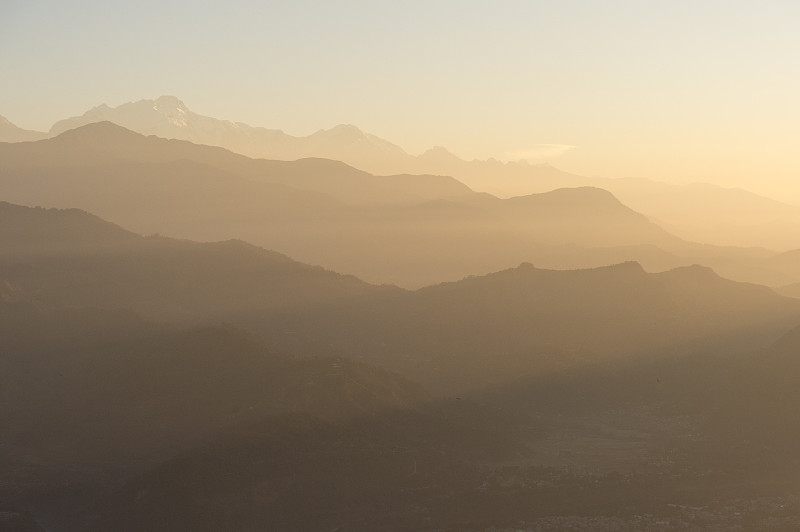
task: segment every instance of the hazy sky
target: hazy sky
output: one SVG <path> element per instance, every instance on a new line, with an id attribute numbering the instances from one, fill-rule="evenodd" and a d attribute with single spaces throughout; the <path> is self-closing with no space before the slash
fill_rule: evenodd
<path id="1" fill-rule="evenodd" d="M 374 1 L 188 1 L 0 0 L 0 113 L 21 127 L 47 130 L 53 122 L 106 102 L 110 105 L 167 94 L 178 95 L 194 112 L 302 134 L 349 122 L 416 153 L 438 144 L 465 158 L 550 157 L 553 165 L 587 175 L 651 177 L 681 182 L 706 180 L 767 190 L 800 180 L 800 1 L 770 1 L 589 1 L 387 2 Z"/>

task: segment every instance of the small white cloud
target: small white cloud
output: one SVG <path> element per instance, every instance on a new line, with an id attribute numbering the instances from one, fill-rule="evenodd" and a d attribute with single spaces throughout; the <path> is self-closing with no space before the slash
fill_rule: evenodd
<path id="1" fill-rule="evenodd" d="M 555 144 L 538 144 L 525 149 L 508 152 L 506 154 L 506 159 L 513 161 L 525 160 L 531 162 L 544 160 L 559 157 L 575 147 L 571 145 Z"/>

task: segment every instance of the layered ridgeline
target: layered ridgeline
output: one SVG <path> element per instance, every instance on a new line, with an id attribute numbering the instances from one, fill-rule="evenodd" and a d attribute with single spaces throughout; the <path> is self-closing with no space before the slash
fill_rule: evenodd
<path id="1" fill-rule="evenodd" d="M 289 352 L 303 353 L 317 345 L 335 346 L 348 353 L 375 360 L 439 389 L 488 386 L 517 376 L 543 373 L 634 356 L 673 356 L 709 352 L 739 353 L 765 344 L 798 322 L 799 300 L 782 297 L 762 286 L 730 281 L 699 265 L 654 274 L 647 273 L 635 262 L 593 269 L 561 271 L 540 269 L 528 264 L 493 274 L 434 286 L 388 298 L 360 302 L 342 308 L 319 311 L 311 315 L 291 312 L 265 320 L 266 312 L 245 317 L 239 322 L 270 337 L 273 342 Z"/>
<path id="2" fill-rule="evenodd" d="M 189 319 L 221 317 L 250 310 L 314 307 L 375 293 L 394 292 L 396 288 L 369 285 L 353 277 L 296 262 L 285 256 L 235 240 L 211 243 L 200 243 L 156 236 L 142 237 L 80 210 L 31 208 L 0 202 L 0 278 L 6 282 L 10 294 L 48 305 L 132 309 L 152 317 L 174 321 Z"/>
<path id="3" fill-rule="evenodd" d="M 329 160 L 304 160 L 290 163 L 249 159 L 220 149 L 136 134 L 109 123 L 99 123 L 72 130 L 54 138 L 34 143 L 0 144 L 0 190 L 7 200 L 24 204 L 82 208 L 143 234 L 158 233 L 200 240 L 241 238 L 308 262 L 359 275 L 366 280 L 417 285 L 498 269 L 531 257 L 531 253 L 553 251 L 536 239 L 545 236 L 548 242 L 592 244 L 595 236 L 604 235 L 605 244 L 632 245 L 670 242 L 679 246 L 681 242 L 617 202 L 605 192 L 584 188 L 543 200 L 552 214 L 529 222 L 519 217 L 511 204 L 508 219 L 503 204 L 492 201 L 487 211 L 481 198 L 453 179 L 415 176 L 375 177 Z M 569 221 L 558 212 L 571 203 Z M 608 204 L 610 209 L 592 209 L 594 203 Z"/>
<path id="4" fill-rule="evenodd" d="M 271 351 L 256 337 L 230 327 L 200 326 L 177 330 L 153 318 L 186 324 L 214 323 L 239 312 L 279 308 L 313 308 L 386 290 L 350 277 L 297 263 L 282 255 L 236 241 L 206 244 L 137 235 L 83 211 L 31 208 L 0 203 L 0 371 L 2 443 L 0 447 L 0 512 L 13 524 L 25 522 L 26 510 L 50 530 L 80 530 L 84 522 L 84 510 L 127 478 L 217 434 L 285 413 L 302 413 L 335 425 L 352 419 L 377 416 L 388 410 L 414 407 L 428 396 L 419 386 L 373 366 L 336 357 L 324 349 L 300 361 Z"/>
<path id="5" fill-rule="evenodd" d="M 348 125 L 341 125 L 303 137 L 289 135 L 279 130 L 256 127 L 196 114 L 176 97 L 163 96 L 154 100 L 142 100 L 112 108 L 106 105 L 93 108 L 82 115 L 59 121 L 47 133 L 22 130 L 0 117 L 0 142 L 16 142 L 41 139 L 58 135 L 68 130 L 96 122 L 109 121 L 139 133 L 221 147 L 252 157 L 282 160 L 293 160 L 312 157 L 338 160 L 371 173 L 382 175 L 405 174 L 429 174 L 453 176 L 473 188 L 503 197 L 523 195 L 566 187 L 592 186 L 609 190 L 625 204 L 657 221 L 684 238 L 720 245 L 759 246 L 784 250 L 800 247 L 800 207 L 773 200 L 739 189 L 730 189 L 708 184 L 674 185 L 643 179 L 609 179 L 585 177 L 564 172 L 546 164 L 530 164 L 524 160 L 504 163 L 496 160 L 463 160 L 441 147 L 433 148 L 418 156 L 410 155 L 397 145 Z"/>
<path id="6" fill-rule="evenodd" d="M 452 178 L 408 175 L 376 177 L 337 162 L 318 159 L 290 162 L 255 160 L 217 148 L 140 135 L 106 122 L 70 130 L 55 138 L 31 143 L 0 144 L 0 192 L 6 200 L 22 204 L 82 208 L 142 234 L 158 233 L 206 241 L 237 238 L 373 282 L 389 282 L 412 287 L 494 271 L 526 261 L 553 268 L 589 267 L 635 259 L 652 271 L 700 262 L 732 278 L 780 286 L 800 280 L 800 275 L 777 270 L 764 260 L 773 255 L 763 250 L 701 246 L 674 237 L 603 190 L 590 187 L 561 190 L 505 200 L 473 192 Z"/>
<path id="7" fill-rule="evenodd" d="M 288 529 L 486 529 L 492 526 L 546 525 L 553 515 L 585 516 L 591 529 L 633 528 L 668 518 L 697 519 L 685 506 L 708 508 L 700 523 L 728 524 L 728 509 L 761 515 L 739 499 L 783 496 L 797 449 L 791 404 L 795 404 L 796 330 L 756 357 L 742 351 L 764 346 L 800 322 L 800 303 L 762 287 L 728 281 L 699 266 L 650 275 L 634 263 L 577 271 L 551 271 L 529 265 L 413 291 L 371 285 L 241 242 L 203 243 L 137 235 L 83 211 L 31 208 L 4 203 L 0 205 L 0 420 L 4 436 L 0 449 L 0 515 L 35 528 L 31 516 L 51 530 Z M 767 445 L 778 460 L 757 471 L 742 467 L 763 454 Z M 228 326 L 208 326 L 222 320 L 245 326 L 262 337 Z M 424 378 L 432 394 L 407 379 Z M 177 330 L 162 319 L 190 325 Z M 402 377 L 374 364 L 403 371 Z M 440 398 L 458 389 L 458 397 Z"/>
<path id="8" fill-rule="evenodd" d="M 546 270 L 527 264 L 495 273 L 411 291 L 365 283 L 358 279 L 302 264 L 282 255 L 238 241 L 204 243 L 136 235 L 81 211 L 33 208 L 0 203 L 0 226 L 15 229 L 0 232 L 0 275 L 10 295 L 47 305 L 133 310 L 154 318 L 190 324 L 226 321 L 258 333 L 285 352 L 311 357 L 322 350 L 380 363 L 441 389 L 485 386 L 521 372 L 538 372 L 582 363 L 638 355 L 684 354 L 705 349 L 739 351 L 761 345 L 795 325 L 800 317 L 800 301 L 780 296 L 765 287 L 725 280 L 706 267 L 690 266 L 652 275 L 633 262 L 586 270 Z"/>

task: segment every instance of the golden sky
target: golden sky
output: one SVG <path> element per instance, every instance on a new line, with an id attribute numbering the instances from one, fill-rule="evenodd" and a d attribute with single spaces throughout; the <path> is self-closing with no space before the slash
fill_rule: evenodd
<path id="1" fill-rule="evenodd" d="M 5 0 L 0 7 L 0 113 L 22 128 L 46 130 L 55 121 L 103 103 L 111 105 L 167 94 L 177 95 L 195 112 L 304 135 L 342 123 L 351 123 L 416 153 L 438 144 L 465 158 L 528 159 L 586 175 L 650 177 L 673 182 L 707 181 L 746 187 L 775 195 L 799 191 L 800 172 L 797 151 L 800 141 L 800 1 L 635 1 L 355 2 L 244 2 L 141 2 Z"/>

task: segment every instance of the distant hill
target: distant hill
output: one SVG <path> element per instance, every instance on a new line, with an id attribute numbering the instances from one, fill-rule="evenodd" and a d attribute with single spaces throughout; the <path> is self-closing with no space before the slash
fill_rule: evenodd
<path id="1" fill-rule="evenodd" d="M 22 204 L 82 208 L 141 234 L 158 233 L 204 241 L 239 238 L 282 252 L 304 262 L 319 264 L 375 282 L 390 282 L 412 287 L 493 271 L 529 259 L 559 267 L 603 264 L 602 251 L 574 249 L 575 244 L 588 247 L 619 247 L 613 254 L 617 260 L 657 256 L 648 250 L 621 249 L 626 246 L 686 245 L 598 189 L 582 189 L 503 200 L 475 193 L 451 179 L 422 176 L 375 177 L 333 161 L 313 159 L 290 162 L 253 160 L 221 149 L 154 137 L 144 137 L 105 121 L 70 130 L 57 137 L 34 143 L 0 144 L 0 193 L 6 200 Z M 660 266 L 675 266 L 673 258 Z"/>
<path id="2" fill-rule="evenodd" d="M 758 246 L 781 250 L 800 248 L 800 206 L 787 204 L 742 190 L 707 184 L 675 185 L 645 179 L 585 177 L 562 171 L 547 164 L 531 164 L 525 161 L 463 160 L 442 147 L 435 147 L 417 156 L 411 155 L 392 143 L 363 131 L 352 125 L 340 125 L 303 137 L 295 137 L 278 130 L 261 128 L 199 115 L 174 96 L 163 96 L 156 99 L 126 103 L 113 108 L 103 104 L 79 116 L 57 122 L 48 133 L 24 131 L 6 121 L 0 124 L 0 142 L 16 142 L 41 139 L 92 123 L 109 121 L 143 134 L 222 147 L 251 157 L 284 160 L 307 158 L 324 158 L 338 160 L 371 173 L 380 175 L 417 174 L 452 176 L 474 189 L 501 197 L 520 196 L 563 188 L 589 186 L 607 189 L 633 209 L 646 215 L 680 237 L 715 245 Z M 440 193 L 451 194 L 452 189 L 442 189 Z"/>
<path id="3" fill-rule="evenodd" d="M 782 287 L 776 288 L 776 291 L 781 294 L 789 297 L 800 298 L 800 283 L 792 283 L 794 284 L 787 285 Z"/>
<path id="4" fill-rule="evenodd" d="M 94 249 L 130 243 L 138 238 L 138 236 L 98 217 L 77 209 L 50 209 L 25 207 L 0 201 L 0 241 L 2 245 L 1 256 L 26 255 L 50 252 L 57 250 L 64 252 Z"/>
<path id="5" fill-rule="evenodd" d="M 5 227 L 19 228 L 12 236 L 25 235 L 27 248 L 17 246 L 15 253 L 0 252 L 0 277 L 6 284 L 6 298 L 24 297 L 47 305 L 131 309 L 151 317 L 191 323 L 227 321 L 256 331 L 287 352 L 311 356 L 323 345 L 325 352 L 356 355 L 366 361 L 378 361 L 429 383 L 444 380 L 462 384 L 507 376 L 515 371 L 534 371 L 578 363 L 583 358 L 681 352 L 709 347 L 739 350 L 759 346 L 790 328 L 800 316 L 800 301 L 779 296 L 765 287 L 725 280 L 706 267 L 692 265 L 653 275 L 634 262 L 593 269 L 552 271 L 527 264 L 488 275 L 432 286 L 414 292 L 367 284 L 353 277 L 298 263 L 283 255 L 234 240 L 212 243 L 137 236 L 82 212 L 35 209 L 0 204 L 0 219 Z M 104 235 L 94 247 L 85 243 L 79 248 L 49 245 L 55 238 L 37 233 L 46 221 L 59 220 L 53 231 L 64 243 L 93 234 Z"/>
<path id="6" fill-rule="evenodd" d="M 643 179 L 604 179 L 595 181 L 595 185 L 609 190 L 625 204 L 643 213 L 672 233 L 689 240 L 727 246 L 761 247 L 779 250 L 800 248 L 800 206 L 775 200 L 738 188 L 729 188 L 703 183 L 680 185 L 661 183 Z"/>
<path id="7" fill-rule="evenodd" d="M 254 160 L 222 149 L 185 142 L 164 142 L 164 138 L 146 137 L 106 121 L 94 122 L 58 135 L 49 142 L 35 146 L 21 145 L 8 148 L 2 151 L 6 166 L 38 166 L 42 167 L 89 166 L 100 164 L 143 163 L 173 163 L 187 160 L 206 165 L 256 181 L 285 184 L 299 189 L 321 192 L 350 203 L 392 203 L 460 196 L 470 192 L 469 188 L 454 179 L 442 176 L 387 176 L 378 178 L 337 161 L 317 158 L 298 161 Z"/>
<path id="8" fill-rule="evenodd" d="M 476 190 L 489 193 L 502 198 L 545 192 L 560 188 L 593 187 L 608 190 L 623 203 L 683 239 L 721 246 L 761 247 L 780 250 L 800 248 L 800 206 L 765 197 L 740 188 L 730 188 L 706 183 L 672 184 L 640 178 L 618 178 L 588 177 L 562 171 L 548 164 L 530 164 L 524 161 L 501 162 L 494 160 L 478 161 L 464 161 L 443 148 L 435 148 L 421 155 L 401 168 L 406 172 L 451 175 Z M 363 165 L 351 160 L 350 164 L 372 172 L 385 173 L 390 171 L 390 162 L 382 168 Z"/>
<path id="9" fill-rule="evenodd" d="M 800 249 L 795 249 L 775 255 L 765 261 L 765 265 L 773 271 L 775 272 L 776 276 L 781 275 L 785 280 L 794 279 L 794 274 L 800 267 Z"/>
<path id="10" fill-rule="evenodd" d="M 21 142 L 41 140 L 48 137 L 46 133 L 22 129 L 11 123 L 7 118 L 0 116 L 0 142 Z"/>
<path id="11" fill-rule="evenodd" d="M 289 312 L 282 316 L 257 314 L 240 322 L 261 333 L 288 352 L 302 353 L 316 345 L 325 345 L 389 366 L 428 385 L 442 387 L 485 386 L 517 376 L 551 371 L 617 358 L 649 356 L 670 356 L 701 352 L 740 352 L 761 347 L 800 321 L 800 302 L 779 296 L 765 287 L 728 281 L 704 267 L 695 266 L 649 275 L 635 262 L 595 269 L 566 271 L 537 269 L 530 264 L 484 276 L 433 286 L 387 298 L 356 302 L 334 312 L 321 311 L 311 314 Z"/>
<path id="12" fill-rule="evenodd" d="M 553 244 L 568 242 L 583 246 L 598 247 L 650 244 L 669 249 L 686 244 L 649 220 L 644 216 L 624 205 L 608 191 L 592 187 L 562 188 L 543 193 L 502 199 L 486 194 L 478 194 L 462 199 L 466 203 L 479 206 L 489 212 L 509 220 L 528 231 L 537 241 Z"/>
<path id="13" fill-rule="evenodd" d="M 0 202 L 0 278 L 20 296 L 49 305 L 131 309 L 164 319 L 176 320 L 228 315 L 249 310 L 317 306 L 392 290 L 367 284 L 355 278 L 299 263 L 283 255 L 234 240 L 214 243 L 199 243 L 154 236 L 141 237 L 78 209 L 63 210 L 22 207 Z"/>
<path id="14" fill-rule="evenodd" d="M 144 100 L 123 104 L 114 108 L 103 105 L 93 108 L 82 115 L 57 122 L 50 130 L 49 135 L 56 136 L 68 130 L 96 122 L 109 121 L 145 135 L 155 135 L 164 138 L 186 140 L 196 143 L 223 147 L 251 157 L 284 160 L 293 160 L 309 157 L 329 158 L 339 160 L 368 160 L 373 159 L 377 162 L 394 158 L 402 159 L 408 155 L 400 148 L 376 136 L 365 133 L 351 125 L 339 125 L 327 130 L 322 130 L 305 137 L 294 137 L 279 130 L 267 129 L 204 116 L 192 112 L 175 96 L 162 96 L 154 100 Z"/>

